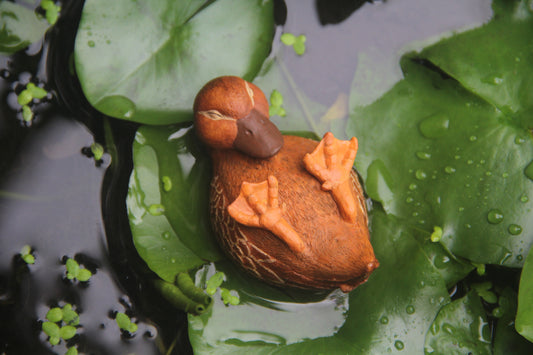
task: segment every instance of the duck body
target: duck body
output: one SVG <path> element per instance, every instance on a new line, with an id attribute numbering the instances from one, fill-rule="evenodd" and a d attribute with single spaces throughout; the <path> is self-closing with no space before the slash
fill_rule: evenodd
<path id="1" fill-rule="evenodd" d="M 202 119 L 210 129 L 218 123 L 222 123 L 236 142 L 245 123 L 246 135 L 256 136 L 255 127 L 262 133 L 264 125 L 269 136 L 273 131 L 264 108 L 266 99 L 256 86 L 245 82 L 245 96 L 251 96 L 252 109 L 245 108 L 242 113 L 229 113 L 209 99 L 209 90 L 213 87 L 228 86 L 232 90 L 241 85 L 242 79 L 233 77 L 221 77 L 207 84 L 197 97 L 195 104 L 196 126 L 200 126 L 199 135 L 210 147 L 213 169 L 213 176 L 210 191 L 210 207 L 211 223 L 221 247 L 232 260 L 250 274 L 268 283 L 281 286 L 311 289 L 330 289 L 339 288 L 346 293 L 365 281 L 379 264 L 374 255 L 367 226 L 368 222 L 364 194 L 356 173 L 352 168 L 353 162 L 342 160 L 342 164 L 336 163 L 336 154 L 342 157 L 351 154 L 355 158 L 356 143 L 355 138 L 350 142 L 338 141 L 329 133 L 320 143 L 303 137 L 274 135 L 274 139 L 266 138 L 267 153 L 235 143 L 224 134 L 221 139 L 209 137 L 203 138 Z M 320 165 L 344 165 L 343 178 L 338 178 L 338 171 L 322 173 Z M 227 124 L 233 117 L 238 125 L 237 133 Z M 246 120 L 250 120 L 252 114 L 256 123 L 249 125 Z M 235 95 L 230 92 L 225 99 L 229 100 Z M 342 181 L 342 183 L 330 183 L 330 179 Z M 212 105 L 206 105 L 198 100 L 208 101 Z M 261 115 L 254 111 L 254 102 Z M 227 143 L 211 144 L 213 140 Z M 317 159 L 326 163 L 316 163 Z M 214 109 L 205 110 L 204 106 Z"/>

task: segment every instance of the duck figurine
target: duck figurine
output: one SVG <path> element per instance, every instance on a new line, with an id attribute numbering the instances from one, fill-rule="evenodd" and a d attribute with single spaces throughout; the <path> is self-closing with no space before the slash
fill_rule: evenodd
<path id="1" fill-rule="evenodd" d="M 348 141 L 337 140 L 331 133 L 326 133 L 320 142 L 296 136 L 284 136 L 269 119 L 269 105 L 264 93 L 255 85 L 235 76 L 223 76 L 210 81 L 199 91 L 194 102 L 195 130 L 199 138 L 208 146 L 213 166 L 213 174 L 210 193 L 210 209 L 211 223 L 221 247 L 231 259 L 245 270 L 265 282 L 279 286 L 326 290 L 338 288 L 347 293 L 367 280 L 372 271 L 379 265 L 370 242 L 367 213 L 363 191 L 353 167 L 358 142 L 355 137 Z"/>

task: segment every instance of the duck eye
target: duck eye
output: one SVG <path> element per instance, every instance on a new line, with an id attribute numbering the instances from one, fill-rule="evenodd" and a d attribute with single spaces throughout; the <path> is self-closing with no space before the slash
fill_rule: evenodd
<path id="1" fill-rule="evenodd" d="M 248 129 L 245 131 L 245 134 L 249 136 L 252 135 L 252 131 Z"/>

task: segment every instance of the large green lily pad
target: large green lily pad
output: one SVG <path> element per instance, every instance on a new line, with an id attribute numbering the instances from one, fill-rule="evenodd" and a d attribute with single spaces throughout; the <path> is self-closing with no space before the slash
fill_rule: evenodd
<path id="1" fill-rule="evenodd" d="M 454 254 L 476 262 L 520 266 L 533 241 L 530 196 L 533 196 L 533 181 L 525 175 L 524 171 L 533 158 L 533 141 L 527 130 L 515 124 L 501 111 L 475 94 L 468 91 L 455 80 L 443 77 L 439 72 L 418 64 L 416 54 L 401 60 L 405 78 L 379 100 L 368 107 L 354 107 L 347 132 L 358 137 L 360 146 L 356 166 L 365 179 L 367 193 L 374 199 L 381 202 L 387 212 L 406 219 L 413 225 L 431 231 L 435 225 L 442 227 L 444 234 L 442 241 Z"/>
<path id="2" fill-rule="evenodd" d="M 167 124 L 190 120 L 194 98 L 199 89 L 209 80 L 220 75 L 237 75 L 250 80 L 257 74 L 270 49 L 274 30 L 272 1 L 248 0 L 220 0 L 207 2 L 203 0 L 174 1 L 170 0 L 141 1 L 119 0 L 112 1 L 98 0 L 86 0 L 75 44 L 75 66 L 82 88 L 89 102 L 98 110 L 110 116 L 150 124 Z"/>
<path id="3" fill-rule="evenodd" d="M 441 306 L 449 301 L 444 281 L 406 227 L 377 210 L 373 215 L 373 245 L 381 265 L 371 276 L 367 283 L 345 296 L 349 301 L 335 293 L 325 301 L 306 304 L 299 303 L 306 298 L 294 297 L 292 303 L 287 303 L 287 295 L 281 303 L 269 287 L 244 277 L 238 270 L 224 268 L 228 281 L 222 286 L 240 290 L 242 305 L 226 307 L 218 299 L 210 312 L 200 316 L 189 316 L 191 342 L 196 353 L 230 354 L 261 353 L 317 353 L 340 354 L 351 353 L 380 354 L 401 350 L 410 354 L 423 353 L 426 332 Z M 339 323 L 339 310 L 345 312 L 346 320 Z M 338 310 L 331 306 L 331 302 L 337 302 Z"/>

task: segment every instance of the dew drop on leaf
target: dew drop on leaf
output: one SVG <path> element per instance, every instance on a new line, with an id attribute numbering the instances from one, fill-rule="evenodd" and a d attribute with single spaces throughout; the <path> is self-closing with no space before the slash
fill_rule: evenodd
<path id="1" fill-rule="evenodd" d="M 527 177 L 532 180 L 533 180 L 533 161 L 529 163 L 525 169 L 524 172 L 526 176 Z"/>
<path id="2" fill-rule="evenodd" d="M 403 350 L 404 348 L 404 343 L 402 341 L 398 340 L 396 341 L 395 341 L 394 345 L 397 350 Z"/>
<path id="3" fill-rule="evenodd" d="M 487 219 L 489 223 L 494 224 L 498 224 L 502 222 L 504 218 L 504 215 L 500 210 L 496 209 L 491 209 L 487 215 Z"/>
<path id="4" fill-rule="evenodd" d="M 437 138 L 441 137 L 447 133 L 449 126 L 449 116 L 442 114 L 437 114 L 427 118 L 420 122 L 419 127 L 420 131 L 424 137 L 429 138 Z"/>
<path id="5" fill-rule="evenodd" d="M 508 228 L 509 233 L 513 235 L 517 235 L 521 234 L 522 230 L 522 227 L 520 225 L 514 224 L 510 224 Z"/>

